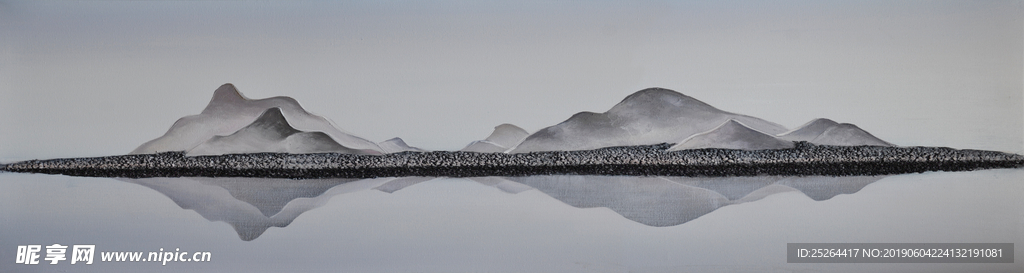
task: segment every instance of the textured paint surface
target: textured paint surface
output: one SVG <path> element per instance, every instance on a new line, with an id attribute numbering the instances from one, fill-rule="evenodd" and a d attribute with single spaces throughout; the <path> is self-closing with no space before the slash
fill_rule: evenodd
<path id="1" fill-rule="evenodd" d="M 488 135 L 497 124 L 512 123 L 531 132 L 562 121 L 579 111 L 604 112 L 628 94 L 652 86 L 676 90 L 724 110 L 763 118 L 791 129 L 820 116 L 856 125 L 896 145 L 942 146 L 1024 153 L 1024 103 L 1022 99 L 1024 29 L 1019 1 L 826 2 L 800 1 L 761 3 L 743 1 L 482 3 L 451 1 L 415 3 L 347 2 L 343 3 L 291 2 L 0 1 L 0 117 L 0 142 L 17 144 L 0 146 L 0 162 L 28 159 L 122 154 L 164 133 L 176 119 L 199 112 L 214 88 L 229 81 L 253 99 L 287 95 L 303 103 L 303 107 L 374 143 L 400 136 L 410 146 L 433 150 L 457 150 Z"/>

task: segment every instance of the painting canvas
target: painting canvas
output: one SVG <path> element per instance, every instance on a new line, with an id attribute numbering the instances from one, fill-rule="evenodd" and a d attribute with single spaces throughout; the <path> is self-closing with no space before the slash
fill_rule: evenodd
<path id="1" fill-rule="evenodd" d="M 0 1 L 0 272 L 282 272 L 1024 272 L 1014 248 L 1024 240 L 1024 12 L 1020 1 L 821 2 L 687 1 L 582 2 L 382 1 L 315 2 L 157 1 Z M 818 262 L 793 259 L 790 247 L 799 244 L 870 247 L 974 246 L 975 261 L 945 257 Z"/>

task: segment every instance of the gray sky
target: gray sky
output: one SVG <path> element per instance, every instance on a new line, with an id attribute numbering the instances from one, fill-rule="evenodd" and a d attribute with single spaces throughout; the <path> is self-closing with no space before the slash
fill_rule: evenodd
<path id="1" fill-rule="evenodd" d="M 1020 1 L 907 1 L 893 4 L 885 1 L 634 1 L 435 1 L 413 3 L 374 1 L 331 2 L 73 1 L 20 2 L 0 0 L 0 144 L 0 162 L 25 159 L 123 154 L 164 133 L 177 118 L 199 113 L 220 84 L 232 82 L 248 97 L 291 96 L 308 110 L 333 120 L 340 128 L 377 142 L 398 136 L 411 145 L 429 149 L 455 150 L 484 137 L 499 123 L 513 123 L 531 132 L 562 121 L 578 111 L 603 112 L 632 92 L 655 86 L 676 90 L 728 111 L 756 116 L 793 128 L 819 116 L 856 124 L 887 141 L 906 146 L 943 146 L 1024 153 L 1024 56 L 1024 10 Z"/>

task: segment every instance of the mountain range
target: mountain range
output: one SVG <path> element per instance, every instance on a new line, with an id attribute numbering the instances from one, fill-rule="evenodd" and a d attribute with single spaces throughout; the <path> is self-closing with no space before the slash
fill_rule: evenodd
<path id="1" fill-rule="evenodd" d="M 788 132 L 778 135 L 779 139 L 791 141 L 806 141 L 817 144 L 824 145 L 855 146 L 861 145 L 878 146 L 893 146 L 893 145 L 880 139 L 852 124 L 844 123 L 838 123 L 829 119 L 819 118 Z"/>
<path id="2" fill-rule="evenodd" d="M 517 194 L 531 190 L 537 190 L 568 205 L 579 208 L 607 208 L 628 219 L 645 225 L 662 227 L 678 225 L 698 218 L 722 207 L 757 201 L 772 195 L 790 192 L 800 193 L 816 201 L 827 200 L 841 194 L 854 194 L 870 184 L 882 179 L 887 176 L 849 176 L 841 177 L 807 176 L 790 177 L 782 176 L 726 177 L 641 177 L 619 176 L 543 175 L 520 177 L 475 177 L 465 178 L 480 184 L 493 187 L 510 194 Z M 407 177 L 392 180 L 373 189 L 388 193 L 393 193 L 434 178 Z"/>
<path id="3" fill-rule="evenodd" d="M 604 113 L 581 112 L 558 124 L 542 129 L 528 137 L 510 152 L 517 153 L 556 150 L 586 150 L 617 146 L 651 145 L 662 143 L 675 143 L 690 136 L 711 130 L 731 119 L 739 121 L 753 129 L 773 135 L 787 131 L 784 126 L 754 117 L 723 111 L 698 100 L 671 90 L 660 88 L 648 88 L 630 95 Z"/>
<path id="4" fill-rule="evenodd" d="M 325 118 L 312 114 L 303 109 L 296 100 L 289 97 L 276 97 L 254 100 L 244 97 L 231 83 L 223 85 L 216 90 L 210 102 L 200 114 L 184 117 L 176 121 L 164 135 L 143 144 L 131 152 L 131 154 L 143 154 L 173 151 L 189 151 L 217 136 L 225 136 L 233 134 L 249 125 L 271 108 L 278 108 L 283 119 L 296 130 L 308 132 L 320 132 L 328 136 L 336 143 L 349 149 L 360 150 L 369 154 L 380 154 L 383 150 L 375 143 L 340 130 Z"/>
<path id="5" fill-rule="evenodd" d="M 244 153 L 267 152 L 300 154 L 305 153 L 323 153 L 376 154 L 373 150 L 357 150 L 346 147 L 333 140 L 330 136 L 322 132 L 305 132 L 293 128 L 284 117 L 279 107 L 274 107 L 267 110 L 250 124 L 227 136 L 215 136 L 190 150 L 186 153 L 191 156 L 204 155 L 237 154 Z"/>
<path id="6" fill-rule="evenodd" d="M 755 150 L 793 148 L 793 141 L 805 141 L 821 145 L 858 146 L 894 146 L 853 125 L 820 118 L 792 130 L 775 123 L 754 117 L 720 110 L 696 99 L 668 89 L 649 88 L 631 94 L 604 113 L 580 112 L 559 123 L 531 133 L 513 124 L 500 124 L 487 138 L 472 142 L 459 151 L 486 153 L 523 153 L 541 151 L 561 151 L 584 150 L 620 146 L 650 145 L 664 143 L 676 144 L 669 150 L 700 149 L 709 148 Z M 408 146 L 400 137 L 376 143 L 339 129 L 327 119 L 308 112 L 290 97 L 275 97 L 255 100 L 246 98 L 231 84 L 225 84 L 216 90 L 209 104 L 200 114 L 181 118 L 161 137 L 147 142 L 135 149 L 131 154 L 143 154 L 182 150 L 189 155 L 210 155 L 265 152 L 286 153 L 318 153 L 379 154 L 426 150 Z"/>
<path id="7" fill-rule="evenodd" d="M 467 179 L 512 195 L 535 190 L 571 206 L 579 208 L 607 208 L 629 220 L 651 226 L 674 226 L 693 220 L 724 206 L 756 201 L 775 194 L 790 192 L 799 192 L 817 201 L 827 200 L 840 194 L 853 194 L 885 176 L 825 177 L 816 176 L 800 177 L 760 176 L 754 177 L 654 177 L 551 175 L 523 177 L 471 177 Z M 364 191 L 375 190 L 390 194 L 436 178 L 432 177 L 376 178 L 372 179 L 285 179 L 222 177 L 135 178 L 118 178 L 116 180 L 146 187 L 163 194 L 182 209 L 192 210 L 210 222 L 225 222 L 233 228 L 241 240 L 250 241 L 255 240 L 271 227 L 286 228 L 300 215 L 325 205 L 334 198 Z"/>
<path id="8" fill-rule="evenodd" d="M 232 226 L 242 241 L 253 241 L 271 227 L 286 227 L 302 214 L 326 204 L 333 197 L 374 188 L 390 181 L 395 178 L 359 179 L 262 179 L 227 177 L 175 177 L 173 178 L 148 178 L 140 179 L 118 178 L 117 180 L 142 186 L 158 191 L 169 198 L 182 209 L 193 210 L 207 220 L 224 222 Z"/>

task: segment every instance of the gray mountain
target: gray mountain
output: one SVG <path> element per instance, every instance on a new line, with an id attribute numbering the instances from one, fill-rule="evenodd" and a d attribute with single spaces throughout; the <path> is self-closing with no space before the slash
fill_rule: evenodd
<path id="1" fill-rule="evenodd" d="M 422 152 L 427 151 L 416 147 L 412 147 L 408 145 L 399 137 L 396 137 L 391 139 L 378 143 L 378 146 L 386 153 L 396 153 L 409 151 L 416 152 Z"/>
<path id="2" fill-rule="evenodd" d="M 817 137 L 810 141 L 812 143 L 826 145 L 855 146 L 867 145 L 874 146 L 894 146 L 892 144 L 882 140 L 865 131 L 853 124 L 844 123 L 830 128 Z"/>
<path id="3" fill-rule="evenodd" d="M 329 136 L 322 132 L 304 132 L 291 127 L 279 108 L 274 107 L 267 110 L 250 124 L 227 136 L 216 136 L 188 151 L 186 155 L 193 156 L 267 152 L 284 153 L 325 153 L 374 154 L 373 150 L 357 150 L 346 147 L 336 142 Z"/>
<path id="4" fill-rule="evenodd" d="M 754 150 L 779 149 L 794 148 L 794 142 L 779 139 L 771 135 L 766 134 L 750 128 L 735 120 L 731 119 L 712 130 L 694 135 L 669 148 L 669 151 L 691 149 L 712 148 Z"/>
<path id="5" fill-rule="evenodd" d="M 894 145 L 876 137 L 853 124 L 845 123 L 838 123 L 829 119 L 819 118 L 805 124 L 791 131 L 780 134 L 776 137 L 780 139 L 792 141 L 807 141 L 816 144 L 825 145 L 848 146 L 859 146 L 863 145 L 876 146 L 892 146 Z"/>
<path id="6" fill-rule="evenodd" d="M 787 132 L 777 135 L 778 138 L 793 141 L 809 141 L 817 137 L 830 128 L 840 124 L 827 118 L 817 118 L 797 128 Z"/>
<path id="7" fill-rule="evenodd" d="M 495 127 L 494 131 L 485 139 L 472 142 L 460 151 L 488 153 L 496 153 L 505 152 L 517 145 L 529 136 L 529 133 L 525 130 L 517 126 L 510 124 L 502 124 Z"/>
<path id="8" fill-rule="evenodd" d="M 787 131 L 783 126 L 754 117 L 722 111 L 698 100 L 671 90 L 659 88 L 649 88 L 630 95 L 605 113 L 580 112 L 561 123 L 539 130 L 528 137 L 510 152 L 517 153 L 539 151 L 570 150 L 584 150 L 615 146 L 648 145 L 663 143 L 673 143 L 699 133 L 708 131 L 732 118 L 758 131 L 773 135 Z"/>
<path id="9" fill-rule="evenodd" d="M 472 142 L 460 151 L 470 152 L 487 153 L 503 153 L 509 150 L 509 148 L 498 145 L 494 143 L 483 140 L 480 140 Z"/>
<path id="10" fill-rule="evenodd" d="M 370 150 L 378 153 L 382 152 L 381 148 L 372 142 L 340 130 L 325 118 L 309 113 L 300 106 L 297 101 L 289 97 L 276 97 L 253 100 L 246 98 L 231 84 L 224 84 L 214 92 L 213 98 L 200 114 L 184 117 L 176 121 L 164 135 L 143 144 L 131 152 L 131 154 L 142 154 L 172 151 L 186 151 L 190 150 L 215 136 L 231 134 L 250 124 L 258 117 L 268 109 L 277 107 L 289 121 L 291 126 L 302 131 L 315 131 L 322 132 L 339 144 L 357 150 Z"/>

